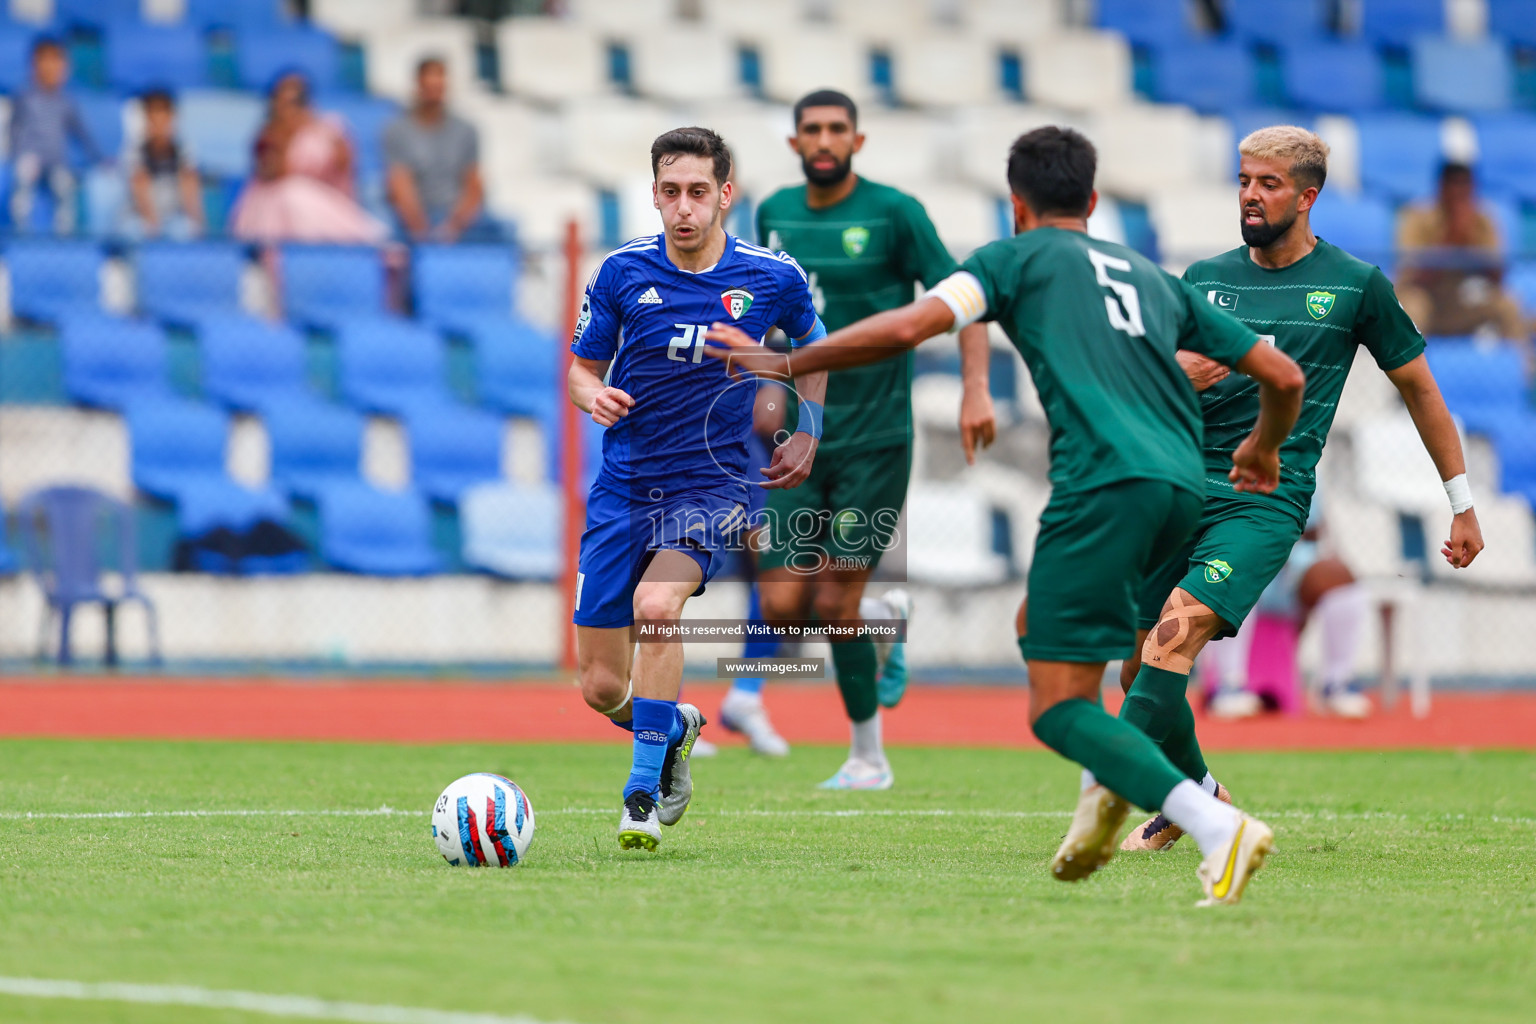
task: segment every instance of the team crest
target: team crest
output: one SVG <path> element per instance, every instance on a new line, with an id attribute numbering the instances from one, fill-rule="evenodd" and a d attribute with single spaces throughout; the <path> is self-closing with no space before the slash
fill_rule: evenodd
<path id="1" fill-rule="evenodd" d="M 1225 560 L 1213 559 L 1205 562 L 1204 579 L 1210 583 L 1220 583 L 1230 576 L 1233 568 Z"/>
<path id="2" fill-rule="evenodd" d="M 720 297 L 727 313 L 734 319 L 739 319 L 747 313 L 753 303 L 754 297 L 748 290 L 738 288 L 723 292 Z"/>
<path id="3" fill-rule="evenodd" d="M 1212 289 L 1207 296 L 1209 302 L 1219 308 L 1230 312 L 1235 310 L 1239 296 L 1235 293 Z"/>
<path id="4" fill-rule="evenodd" d="M 857 257 L 863 254 L 867 248 L 870 237 L 870 233 L 867 228 L 860 226 L 853 226 L 845 229 L 841 235 L 842 247 L 849 257 Z"/>
<path id="5" fill-rule="evenodd" d="M 1334 305 L 1335 295 L 1328 292 L 1317 291 L 1308 293 L 1306 297 L 1306 306 L 1311 316 L 1315 319 L 1320 320 L 1326 317 Z"/>

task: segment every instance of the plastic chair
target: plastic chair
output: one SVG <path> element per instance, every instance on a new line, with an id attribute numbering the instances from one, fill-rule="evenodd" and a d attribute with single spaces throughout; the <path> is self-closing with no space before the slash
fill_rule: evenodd
<path id="1" fill-rule="evenodd" d="M 199 325 L 199 340 L 202 353 L 202 386 L 208 396 L 230 407 L 241 410 L 260 410 L 272 404 L 306 395 L 306 357 L 304 339 L 291 327 L 242 314 L 225 314 L 203 318 Z"/>
<path id="2" fill-rule="evenodd" d="M 441 559 L 431 544 L 431 519 L 427 500 L 415 491 L 385 492 L 359 482 L 326 486 L 318 496 L 321 555 L 327 563 L 339 569 L 364 574 L 390 576 L 424 575 L 440 571 Z"/>
<path id="3" fill-rule="evenodd" d="M 330 329 L 347 317 L 376 317 L 385 313 L 385 273 L 379 250 L 362 246 L 323 246 L 289 245 L 281 249 L 281 275 L 287 315 L 293 321 Z"/>
<path id="4" fill-rule="evenodd" d="M 509 247 L 489 245 L 420 245 L 413 250 L 412 267 L 416 314 L 419 318 L 438 327 L 453 328 L 476 319 L 498 316 L 509 319 L 513 306 L 513 284 L 517 271 L 514 253 Z"/>
<path id="5" fill-rule="evenodd" d="M 456 505 L 462 493 L 471 486 L 500 478 L 503 426 L 500 418 L 484 411 L 456 405 L 424 405 L 418 405 L 406 414 L 405 423 L 410 449 L 413 482 L 418 489 L 435 501 Z"/>
<path id="6" fill-rule="evenodd" d="M 1506 343 L 1486 345 L 1468 341 L 1434 340 L 1426 349 L 1426 358 L 1449 409 L 1461 418 L 1468 432 L 1491 433 L 1502 425 L 1508 416 L 1524 409 L 1526 402 L 1526 380 L 1523 359 L 1515 345 Z"/>
<path id="7" fill-rule="evenodd" d="M 1311 221 L 1314 232 L 1336 246 L 1365 261 L 1380 265 L 1391 265 L 1395 250 L 1395 215 L 1391 206 L 1383 201 L 1367 194 L 1324 193 L 1312 210 Z"/>
<path id="8" fill-rule="evenodd" d="M 203 316 L 237 314 L 240 310 L 240 288 L 246 262 L 243 246 L 235 243 L 212 241 L 183 242 L 145 242 L 135 250 L 136 291 L 140 310 L 146 314 L 174 323 L 193 324 Z"/>
<path id="9" fill-rule="evenodd" d="M 476 385 L 480 401 L 504 413 L 542 419 L 552 417 L 561 399 L 561 370 L 564 348 L 557 338 L 519 319 L 500 316 L 474 319 L 460 324 L 474 351 Z"/>
<path id="10" fill-rule="evenodd" d="M 464 563 L 470 567 L 513 579 L 556 580 L 560 575 L 563 563 L 562 541 L 564 526 L 563 498 L 559 488 L 550 484 L 486 483 L 469 488 L 458 502 L 463 539 L 462 554 Z"/>
<path id="11" fill-rule="evenodd" d="M 60 328 L 60 349 L 64 389 L 71 399 L 85 405 L 120 411 L 136 401 L 169 395 L 167 383 L 167 345 L 163 331 L 155 324 L 98 314 L 83 314 L 66 318 Z"/>
<path id="12" fill-rule="evenodd" d="M 16 239 L 5 247 L 5 259 L 10 277 L 11 306 L 15 315 L 31 320 L 53 322 L 68 312 L 99 309 L 100 281 L 104 258 L 101 247 L 96 242 L 50 239 Z"/>
<path id="13" fill-rule="evenodd" d="M 1243 46 L 1228 42 L 1186 41 L 1161 44 L 1153 50 L 1155 63 L 1155 91 L 1159 102 L 1183 104 L 1207 113 L 1224 109 L 1250 107 L 1257 101 L 1253 58 Z"/>
<path id="14" fill-rule="evenodd" d="M 113 26 L 105 41 L 105 62 L 108 81 L 125 92 L 138 92 L 154 87 L 182 89 L 206 84 L 208 59 L 199 30 L 192 26 L 137 23 L 122 23 Z"/>
<path id="15" fill-rule="evenodd" d="M 226 90 L 197 89 L 185 91 L 178 99 L 178 125 L 181 136 L 192 151 L 200 170 L 215 177 L 235 179 L 244 178 L 251 170 L 254 141 L 264 120 L 264 105 L 256 95 Z"/>
<path id="16" fill-rule="evenodd" d="M 1098 26 L 1122 34 L 1134 45 L 1148 47 L 1187 41 L 1199 35 L 1187 0 L 1099 0 L 1096 6 Z"/>
<path id="17" fill-rule="evenodd" d="M 1419 105 L 1427 108 L 1458 112 L 1503 110 L 1510 105 L 1513 83 L 1512 65 L 1507 46 L 1500 40 L 1467 41 L 1434 37 L 1421 37 L 1414 40 L 1411 49 L 1414 97 Z"/>
<path id="18" fill-rule="evenodd" d="M 247 26 L 239 34 L 236 41 L 236 63 L 240 83 L 244 88 L 261 91 L 267 89 L 279 74 L 295 70 L 305 74 L 314 90 L 323 90 L 339 85 L 337 44 L 332 36 L 319 28 L 304 26 L 264 29 Z"/>
<path id="19" fill-rule="evenodd" d="M 1442 160 L 1441 125 L 1439 119 L 1407 114 L 1385 113 L 1364 115 L 1357 118 L 1360 152 L 1360 170 L 1362 189 L 1396 200 L 1415 200 L 1433 193 L 1439 166 Z"/>
<path id="20" fill-rule="evenodd" d="M 1404 47 L 1416 36 L 1423 34 L 1441 34 L 1445 28 L 1444 0 L 1361 0 L 1360 33 L 1362 38 L 1377 45 Z"/>
<path id="21" fill-rule="evenodd" d="M 452 401 L 445 382 L 445 356 L 441 340 L 430 330 L 410 321 L 377 317 L 348 320 L 337 331 L 340 392 L 347 401 L 359 410 L 398 416 L 419 405 L 442 405 Z"/>
<path id="22" fill-rule="evenodd" d="M 28 565 L 44 594 L 47 608 L 40 631 L 38 657 L 43 658 L 54 615 L 59 621 L 58 661 L 62 666 L 72 662 L 68 628 L 76 605 L 94 603 L 103 605 L 107 622 L 105 660 L 109 666 L 117 663 L 115 615 L 117 605 L 129 601 L 140 603 L 146 612 L 151 658 L 157 664 L 161 661 L 156 606 L 138 587 L 136 535 L 131 509 L 105 494 L 84 487 L 62 486 L 37 491 L 24 499 L 17 512 Z M 102 542 L 104 531 L 116 546 L 116 566 L 122 582 L 114 594 L 103 586 Z"/>
<path id="23" fill-rule="evenodd" d="M 1381 109 L 1385 104 L 1385 86 L 1382 63 L 1376 49 L 1358 42 L 1319 39 L 1298 43 L 1291 40 L 1280 51 L 1281 83 L 1286 96 L 1296 106 L 1315 111 L 1351 113 Z"/>
<path id="24" fill-rule="evenodd" d="M 261 411 L 270 446 L 271 479 L 274 485 L 291 495 L 313 500 L 324 489 L 337 483 L 359 483 L 364 425 L 361 415 L 344 407 L 309 399 L 293 398 L 269 404 Z"/>

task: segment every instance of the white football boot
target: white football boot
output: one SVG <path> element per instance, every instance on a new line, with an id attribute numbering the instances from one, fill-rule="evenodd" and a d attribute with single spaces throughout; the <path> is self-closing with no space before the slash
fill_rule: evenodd
<path id="1" fill-rule="evenodd" d="M 759 694 L 733 689 L 727 693 L 720 706 L 719 723 L 728 730 L 742 734 L 748 741 L 751 750 L 755 753 L 772 757 L 784 757 L 790 752 L 790 746 L 774 728 Z"/>
<path id="2" fill-rule="evenodd" d="M 693 791 L 689 761 L 701 729 L 708 722 L 697 707 L 688 703 L 678 703 L 678 711 L 684 719 L 685 727 L 683 735 L 667 748 L 661 774 L 661 796 L 658 813 L 661 824 L 669 826 L 677 824 L 687 810 Z"/>

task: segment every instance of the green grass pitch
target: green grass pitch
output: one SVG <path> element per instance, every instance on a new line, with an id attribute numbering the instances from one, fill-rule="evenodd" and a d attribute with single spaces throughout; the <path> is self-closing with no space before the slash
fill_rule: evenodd
<path id="1" fill-rule="evenodd" d="M 1212 763 L 1241 802 L 1276 826 L 1277 850 L 1238 908 L 1197 909 L 1196 852 L 1188 841 L 1164 855 L 1123 855 L 1087 883 L 1059 884 L 1046 871 L 1076 789 L 1077 769 L 1045 752 L 896 749 L 897 789 L 885 794 L 822 794 L 812 787 L 840 761 L 838 750 L 799 747 L 786 763 L 765 763 L 735 749 L 697 765 L 695 805 L 656 855 L 620 852 L 613 837 L 627 752 L 620 746 L 423 747 L 307 744 L 1 741 L 0 759 L 0 976 L 165 983 L 579 1022 L 626 1022 L 1271 1021 L 1530 1021 L 1536 989 L 1536 754 L 1220 754 Z M 502 771 L 526 787 L 537 813 L 537 837 L 523 868 L 508 871 L 449 868 L 431 846 L 427 809 L 446 782 L 470 770 Z M 230 1011 L 0 996 L 5 1022 L 253 1023 L 273 1018 Z M 384 804 L 421 813 L 380 817 L 16 818 L 17 812 L 377 808 Z"/>

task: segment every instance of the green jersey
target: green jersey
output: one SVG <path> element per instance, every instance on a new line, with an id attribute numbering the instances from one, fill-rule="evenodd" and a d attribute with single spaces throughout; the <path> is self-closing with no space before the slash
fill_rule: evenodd
<path id="1" fill-rule="evenodd" d="M 848 196 L 832 206 L 812 210 L 806 203 L 806 185 L 780 189 L 757 208 L 758 239 L 769 248 L 789 253 L 808 274 L 815 306 L 829 332 L 870 316 L 911 303 L 917 282 L 930 287 L 954 271 L 956 263 L 941 241 L 920 202 L 895 188 L 860 178 Z M 834 371 L 829 373 L 821 453 L 854 452 L 907 444 L 912 438 L 910 397 L 913 359 L 910 352 L 869 366 Z"/>
<path id="2" fill-rule="evenodd" d="M 1281 450 L 1281 484 L 1272 495 L 1235 491 L 1227 477 L 1232 452 L 1251 430 L 1259 409 L 1258 383 L 1236 373 L 1201 394 L 1205 457 L 1210 495 L 1278 504 L 1305 522 L 1316 481 L 1315 471 L 1358 345 L 1364 345 L 1383 371 L 1397 368 L 1417 357 L 1426 348 L 1422 337 L 1400 305 L 1383 271 L 1320 239 L 1312 252 L 1287 267 L 1272 270 L 1253 263 L 1246 245 L 1188 267 L 1183 277 L 1206 301 L 1234 315 L 1297 362 L 1306 375 L 1304 404 L 1296 425 Z"/>
<path id="3" fill-rule="evenodd" d="M 978 318 L 997 321 L 1022 355 L 1032 375 L 1050 425 L 1050 477 L 1054 495 L 1085 491 L 1128 479 L 1157 479 L 1200 495 L 1204 490 L 1198 396 L 1175 358 L 1178 348 L 1190 349 L 1232 366 L 1257 343 L 1253 332 L 1205 302 L 1197 293 L 1133 250 L 1070 230 L 1042 227 L 980 248 L 961 267 L 980 283 L 986 310 Z M 977 318 L 975 308 L 956 318 L 961 324 Z"/>

